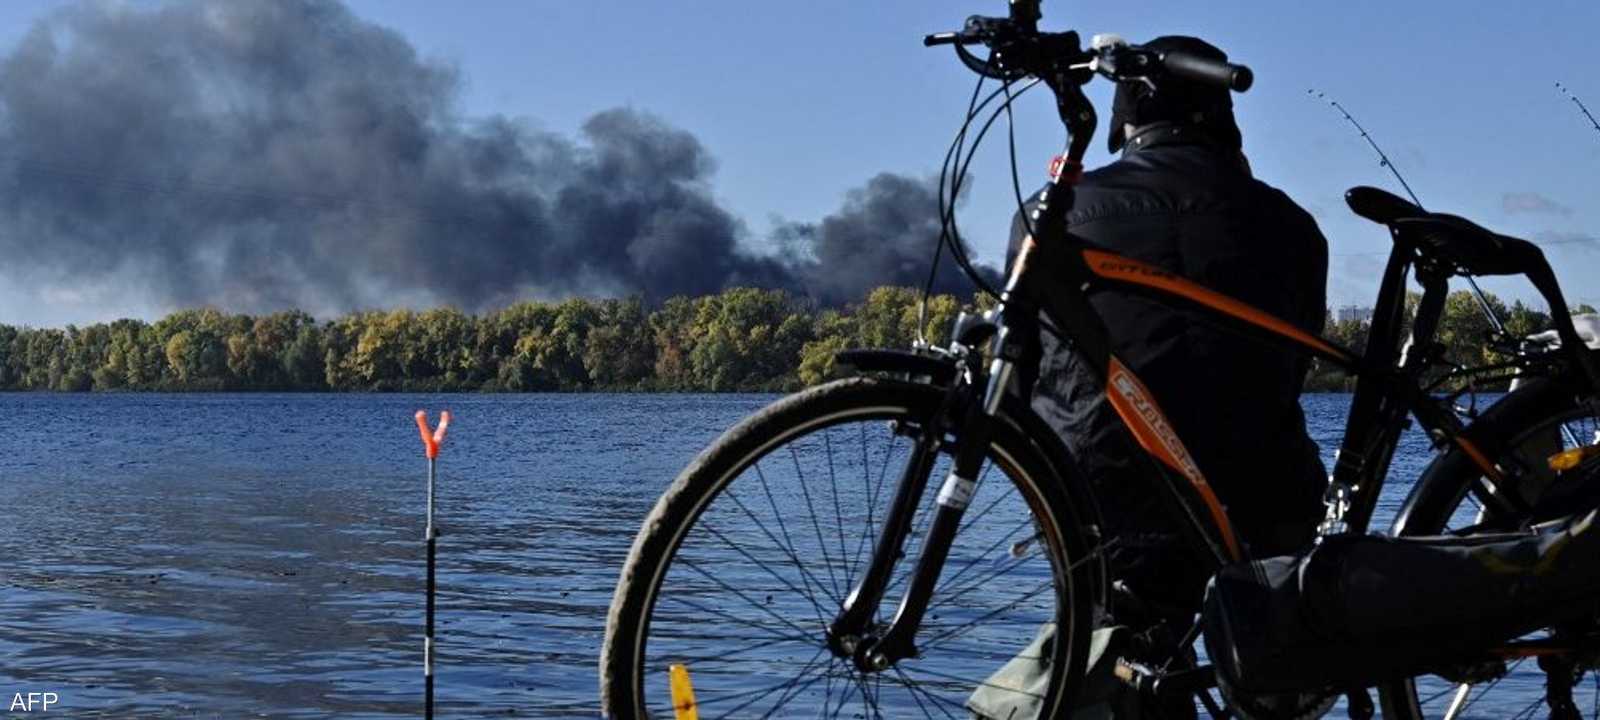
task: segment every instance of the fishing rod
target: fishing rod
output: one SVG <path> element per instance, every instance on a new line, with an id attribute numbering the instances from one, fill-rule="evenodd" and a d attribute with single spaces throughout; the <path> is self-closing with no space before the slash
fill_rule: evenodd
<path id="1" fill-rule="evenodd" d="M 1600 132 L 1600 123 L 1579 98 L 1558 81 L 1555 84 L 1559 91 L 1578 107 L 1578 108 L 1591 124 L 1597 132 Z"/>
<path id="2" fill-rule="evenodd" d="M 1356 128 L 1360 135 L 1378 155 L 1381 166 L 1389 170 L 1404 189 L 1414 204 L 1421 208 L 1422 204 L 1415 193 L 1389 157 L 1376 142 L 1372 136 L 1338 101 L 1315 89 L 1308 89 L 1307 93 L 1317 99 L 1324 101 L 1333 108 L 1347 121 Z M 1488 301 L 1486 296 L 1471 275 L 1461 275 L 1466 279 L 1483 314 L 1488 319 L 1496 334 L 1502 337 L 1507 335 L 1504 325 Z"/>
<path id="3" fill-rule="evenodd" d="M 438 533 L 433 521 L 435 502 L 436 460 L 450 421 L 450 413 L 446 411 L 441 412 L 439 426 L 430 432 L 426 411 L 418 410 L 415 414 L 415 420 L 420 433 L 428 463 L 425 539 L 426 543 L 426 605 L 424 647 L 425 719 L 433 719 L 434 691 L 433 661 L 434 639 L 436 543 Z"/>

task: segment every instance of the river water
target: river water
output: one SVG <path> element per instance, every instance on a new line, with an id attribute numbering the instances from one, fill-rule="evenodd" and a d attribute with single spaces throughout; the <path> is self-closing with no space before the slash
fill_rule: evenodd
<path id="1" fill-rule="evenodd" d="M 678 469 L 729 425 L 773 398 L 753 395 L 96 395 L 0 394 L 0 505 L 8 521 L 0 524 L 0 694 L 53 692 L 68 717 L 400 717 L 420 714 L 425 463 L 411 414 L 418 408 L 449 408 L 456 418 L 440 462 L 438 705 L 447 716 L 596 717 L 596 657 L 617 572 L 643 516 Z M 1341 432 L 1348 395 L 1312 395 L 1304 400 L 1313 435 L 1330 454 Z M 1412 478 L 1430 456 L 1421 437 L 1412 431 L 1395 460 L 1395 477 Z M 1380 524 L 1409 488 L 1397 479 L 1386 490 Z"/>

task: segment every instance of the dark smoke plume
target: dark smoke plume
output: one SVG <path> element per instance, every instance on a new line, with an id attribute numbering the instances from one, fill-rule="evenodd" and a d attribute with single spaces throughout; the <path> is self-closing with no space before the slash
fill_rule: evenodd
<path id="1" fill-rule="evenodd" d="M 927 281 L 933 243 L 940 233 L 936 185 L 888 173 L 873 177 L 864 187 L 849 191 L 842 209 L 815 224 L 793 222 L 778 229 L 778 239 L 790 252 L 791 266 L 807 292 L 825 304 L 839 304 L 855 300 L 872 287 L 889 284 L 920 287 Z M 972 284 L 947 255 L 940 264 L 934 283 L 934 292 L 969 293 Z M 998 274 L 991 268 L 979 265 L 980 270 L 993 285 Z"/>
<path id="2" fill-rule="evenodd" d="M 713 160 L 694 136 L 641 112 L 620 108 L 591 116 L 577 141 L 503 118 L 465 120 L 457 114 L 459 79 L 454 69 L 424 60 L 399 34 L 363 21 L 333 0 L 215 0 L 132 7 L 108 3 L 74 5 L 39 23 L 0 65 L 0 247 L 7 273 L 67 276 L 84 285 L 124 284 L 132 294 L 171 306 L 215 305 L 245 312 L 300 307 L 319 313 L 393 304 L 446 302 L 474 311 L 529 297 L 641 294 L 651 299 L 750 285 L 806 290 L 827 303 L 850 301 L 877 284 L 921 284 L 937 230 L 933 190 L 925 183 L 882 174 L 851 194 L 840 212 L 817 223 L 785 226 L 786 252 L 765 257 L 740 248 L 743 227 L 709 192 Z M 967 288 L 948 263 L 938 279 L 941 291 Z"/>

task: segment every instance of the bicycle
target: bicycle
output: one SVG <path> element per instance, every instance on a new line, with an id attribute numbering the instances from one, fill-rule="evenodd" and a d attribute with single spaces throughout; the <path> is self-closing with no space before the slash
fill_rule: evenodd
<path id="1" fill-rule="evenodd" d="M 1253 78 L 1248 68 L 1111 41 L 1084 49 L 1076 32 L 1041 32 L 1039 0 L 1012 0 L 1007 18 L 970 17 L 962 31 L 928 36 L 925 45 L 952 45 L 967 68 L 1003 83 L 1006 102 L 989 120 L 1010 109 L 1012 84 L 1030 79 L 1052 90 L 1068 137 L 1066 152 L 1030 217 L 1031 229 L 992 311 L 959 318 L 948 349 L 851 350 L 838 357 L 859 374 L 787 396 L 739 423 L 691 462 L 648 515 L 626 561 L 610 608 L 600 667 L 603 712 L 614 718 L 663 717 L 675 712 L 667 668 L 681 664 L 692 674 L 698 712 L 708 717 L 817 715 L 965 717 L 967 698 L 977 686 L 1012 693 L 1036 717 L 1064 717 L 1084 684 L 1093 622 L 1112 600 L 1106 552 L 1117 540 L 1102 535 L 1095 500 L 1059 437 L 1029 409 L 1017 384 L 1026 342 L 1041 332 L 1059 333 L 1103 377 L 1108 399 L 1144 453 L 1143 470 L 1157 480 L 1199 561 L 1214 570 L 1250 557 L 1206 479 L 1138 377 L 1115 356 L 1087 295 L 1112 287 L 1199 309 L 1226 326 L 1332 364 L 1358 378 L 1343 442 L 1331 472 L 1324 534 L 1367 532 L 1401 432 L 1413 416 L 1442 452 L 1417 481 L 1392 530 L 1401 535 L 1530 526 L 1557 512 L 1520 492 L 1549 471 L 1548 458 L 1561 454 L 1589 478 L 1600 479 L 1600 358 L 1583 348 L 1552 272 L 1538 247 L 1446 215 L 1432 214 L 1377 188 L 1355 188 L 1346 197 L 1353 211 L 1390 228 L 1394 242 L 1380 285 L 1367 348 L 1359 355 L 1254 308 L 1148 264 L 1073 242 L 1065 223 L 1096 117 L 1081 88 L 1094 77 L 1158 83 L 1169 75 L 1246 91 Z M 1509 362 L 1429 377 L 1442 352 L 1434 340 L 1451 275 L 1526 274 L 1549 303 L 1562 347 L 1522 345 Z M 1188 654 L 1156 668 L 1119 666 L 1122 679 L 1151 697 L 1199 699 L 1223 718 L 1210 693 L 1217 675 Z M 1485 376 L 1523 376 L 1530 381 L 1483 412 L 1458 412 L 1459 393 L 1435 396 L 1444 383 Z M 1377 686 L 1385 718 L 1421 718 L 1438 701 L 1407 676 Z M 1546 640 L 1517 640 L 1460 661 L 1468 667 L 1564 652 Z M 998 687 L 990 671 L 1020 658 L 1048 668 L 1027 687 Z M 1325 688 L 1327 696 L 1346 695 L 1354 716 L 1372 715 L 1367 688 Z M 1407 278 L 1413 271 L 1424 292 L 1408 325 L 1405 318 Z M 949 248 L 982 288 L 956 240 Z M 959 143 L 954 155 L 957 189 L 964 172 Z M 976 89 L 959 142 L 976 116 Z M 966 48 L 988 46 L 987 59 Z M 1486 690 L 1496 673 L 1480 672 Z M 1198 623 L 1181 643 L 1195 643 Z"/>

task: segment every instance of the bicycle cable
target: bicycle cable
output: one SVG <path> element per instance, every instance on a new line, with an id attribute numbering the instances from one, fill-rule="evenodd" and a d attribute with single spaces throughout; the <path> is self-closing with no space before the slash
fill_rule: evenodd
<path id="1" fill-rule="evenodd" d="M 917 328 L 918 345 L 926 346 L 927 305 L 931 296 L 942 252 L 948 247 L 953 260 L 980 292 L 998 300 L 1001 295 L 976 268 L 968 255 L 956 223 L 956 204 L 970 174 L 970 166 L 983 139 L 1002 113 L 1007 117 L 1009 161 L 1013 193 L 1025 227 L 1030 235 L 1032 231 L 1020 189 L 1019 165 L 1016 154 L 1013 103 L 1025 93 L 1040 83 L 1041 79 L 1035 78 L 1013 92 L 1014 80 L 1003 80 L 1000 88 L 991 92 L 981 102 L 977 101 L 985 76 L 980 74 L 979 81 L 969 102 L 969 109 L 949 148 L 942 164 L 937 193 L 941 227 L 934 257 L 919 305 Z M 989 114 L 968 147 L 966 140 L 974 122 L 983 115 L 984 110 L 1002 94 L 1006 99 Z M 1064 339 L 1063 334 L 1048 322 L 1042 322 L 1040 327 L 1059 339 Z"/>
<path id="2" fill-rule="evenodd" d="M 955 205 L 965 181 L 972 158 L 982 139 L 1001 111 L 1009 111 L 1012 100 L 1039 83 L 1037 78 L 1014 94 L 1009 92 L 1010 81 L 1003 81 L 1002 87 L 991 92 L 979 103 L 982 85 L 988 76 L 980 73 L 964 119 L 949 147 L 942 163 L 936 194 L 941 225 L 940 233 L 936 241 L 934 255 L 919 304 L 916 332 L 918 345 L 926 347 L 927 304 L 931 296 L 943 250 L 949 246 L 954 261 L 977 287 L 978 291 L 996 298 L 1000 296 L 972 265 L 955 226 Z M 974 122 L 992 102 L 1002 94 L 1007 96 L 1007 101 L 993 112 L 974 138 L 970 150 L 966 144 L 966 137 Z M 985 68 L 992 60 L 992 54 L 985 62 Z M 967 150 L 964 163 L 962 152 Z"/>
<path id="3" fill-rule="evenodd" d="M 953 258 L 981 292 L 999 300 L 999 294 L 975 268 L 969 258 L 955 222 L 955 201 L 969 174 L 970 166 L 983 139 L 1002 113 L 1009 110 L 1012 102 L 1025 92 L 1038 84 L 1037 78 L 1014 94 L 1009 93 L 1010 81 L 1005 81 L 1000 91 L 1007 94 L 1008 100 L 993 111 L 979 130 L 964 158 L 957 157 L 956 174 L 951 186 L 950 202 L 942 219 L 943 234 Z"/>
<path id="4" fill-rule="evenodd" d="M 1031 221 L 1026 210 L 1026 205 L 1021 194 L 1016 148 L 1014 119 L 1011 104 L 1013 97 L 1009 91 L 1009 83 L 1001 88 L 1006 91 L 1007 100 L 1005 107 L 1007 122 L 1008 144 L 1012 185 L 1019 217 L 1028 236 L 1032 238 L 1034 234 Z"/>
<path id="5" fill-rule="evenodd" d="M 987 78 L 985 74 L 980 73 L 969 102 L 965 120 L 959 128 L 947 152 L 941 167 L 936 196 L 941 223 L 940 234 L 936 240 L 932 261 L 919 303 L 916 333 L 916 347 L 927 347 L 925 331 L 926 325 L 927 306 L 935 283 L 945 240 L 945 214 L 944 192 L 951 155 L 958 153 L 964 143 L 965 135 L 975 114 L 990 103 L 996 95 L 992 93 L 980 104 L 976 103 L 984 82 Z M 986 68 L 989 60 L 985 60 Z"/>

